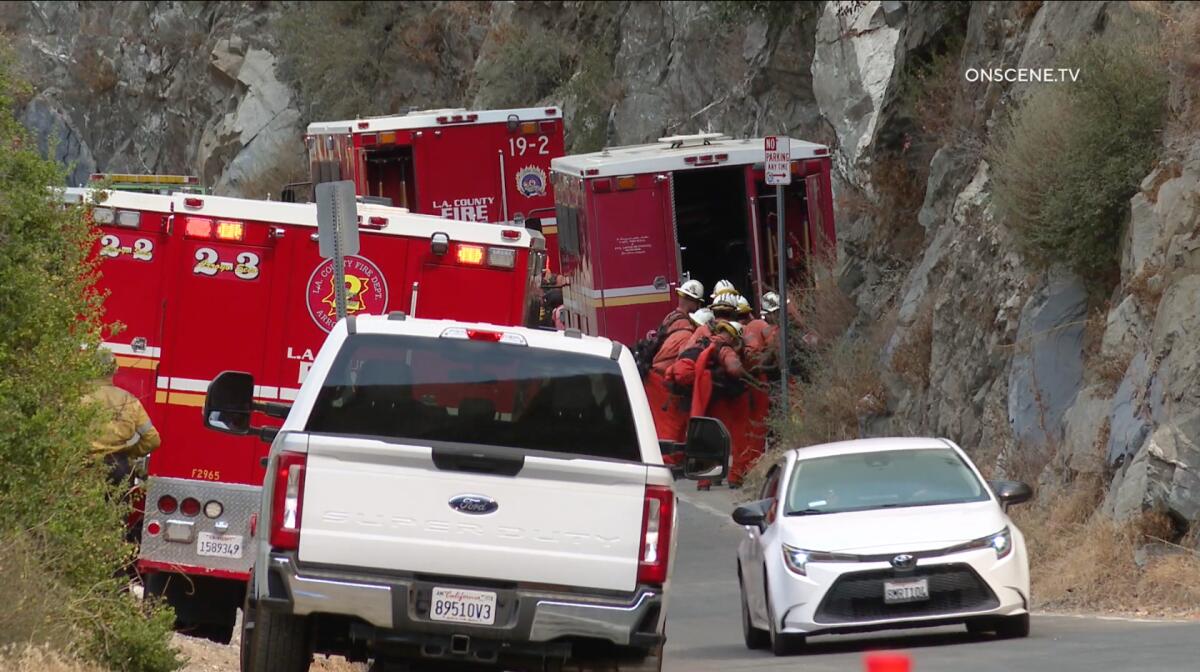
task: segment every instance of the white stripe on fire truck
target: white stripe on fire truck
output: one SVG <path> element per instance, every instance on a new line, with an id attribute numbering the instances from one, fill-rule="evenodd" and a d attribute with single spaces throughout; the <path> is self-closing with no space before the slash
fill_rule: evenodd
<path id="1" fill-rule="evenodd" d="M 111 352 L 116 355 L 121 355 L 136 356 L 154 358 L 160 358 L 161 354 L 160 348 L 147 346 L 136 351 L 129 343 L 102 342 L 102 346 Z"/>
<path id="2" fill-rule="evenodd" d="M 158 389 L 186 392 L 206 392 L 208 386 L 211 381 L 207 380 L 183 378 L 179 377 L 158 377 L 157 382 Z M 254 396 L 258 398 L 295 400 L 299 390 L 295 388 L 282 388 L 275 386 L 260 386 L 256 385 L 254 389 Z"/>

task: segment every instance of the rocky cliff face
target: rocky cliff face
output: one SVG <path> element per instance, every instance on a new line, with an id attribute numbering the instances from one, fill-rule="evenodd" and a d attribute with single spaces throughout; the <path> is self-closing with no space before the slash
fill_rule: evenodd
<path id="1" fill-rule="evenodd" d="M 573 2 L 485 3 L 455 14 L 454 59 L 414 59 L 387 99 L 427 102 L 420 81 L 455 99 L 436 101 L 447 106 L 499 99 L 488 61 L 499 57 L 514 27 L 563 45 L 546 53 L 562 59 L 564 74 L 547 99 L 563 104 L 574 139 L 609 145 L 645 141 L 667 133 L 714 129 L 745 137 L 780 131 L 828 143 L 837 151 L 840 254 L 839 283 L 861 311 L 855 328 L 884 325 L 887 411 L 869 421 L 870 432 L 919 432 L 952 436 L 1000 473 L 1036 474 L 1044 488 L 1062 488 L 1084 475 L 1109 483 L 1105 511 L 1121 519 L 1149 510 L 1168 512 L 1183 529 L 1200 519 L 1200 421 L 1200 146 L 1194 137 L 1167 134 L 1158 164 L 1132 201 L 1117 287 L 1100 301 L 1067 272 L 1038 270 L 1017 253 L 1012 232 L 992 205 L 993 174 L 983 146 L 1010 103 L 1035 83 L 956 82 L 965 94 L 952 110 L 964 123 L 924 134 L 912 110 L 913 76 L 947 49 L 958 55 L 958 68 L 1049 67 L 1063 51 L 1092 37 L 1103 39 L 1136 11 L 1124 2 L 822 3 L 629 2 L 600 5 Z M 193 172 L 226 193 L 261 192 L 261 180 L 300 155 L 303 117 L 311 112 L 277 67 L 288 51 L 277 28 L 281 15 L 304 7 L 263 3 L 142 3 L 96 4 L 35 2 L 3 5 L 0 24 L 11 35 L 36 94 L 23 106 L 26 123 L 42 138 L 54 137 L 58 158 L 74 165 L 73 182 L 92 171 Z M 919 336 L 928 342 L 917 380 L 890 372 L 896 352 Z M 886 204 L 911 199 L 911 215 L 898 225 L 884 208 L 850 208 L 855 199 Z M 883 179 L 896 164 L 907 178 L 899 188 Z M 444 65 L 457 59 L 476 64 L 470 73 Z"/>

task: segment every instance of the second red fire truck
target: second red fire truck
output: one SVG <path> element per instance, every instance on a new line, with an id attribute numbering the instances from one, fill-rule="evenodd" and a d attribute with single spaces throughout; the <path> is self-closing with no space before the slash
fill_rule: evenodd
<path id="1" fill-rule="evenodd" d="M 167 596 L 187 630 L 219 640 L 229 639 L 252 559 L 246 549 L 253 534 L 267 446 L 256 439 L 217 435 L 203 429 L 200 409 L 208 382 L 223 369 L 253 372 L 256 400 L 283 405 L 294 399 L 321 343 L 336 321 L 333 261 L 319 257 L 315 205 L 248 200 L 181 193 L 163 195 L 114 191 L 68 190 L 69 200 L 95 202 L 91 215 L 100 232 L 96 253 L 102 259 L 100 289 L 108 292 L 105 321 L 125 326 L 106 343 L 120 365 L 115 383 L 141 398 L 164 441 L 149 459 L 142 546 L 138 563 L 148 592 Z M 344 262 L 349 314 L 384 314 L 395 310 L 430 318 L 473 319 L 506 325 L 530 324 L 536 317 L 539 301 L 539 277 L 545 254 L 542 236 L 525 228 L 449 220 L 379 205 L 359 204 L 361 251 Z"/>
<path id="2" fill-rule="evenodd" d="M 310 160 L 311 184 L 341 180 L 354 180 L 358 195 L 418 212 L 463 221 L 513 223 L 543 232 L 552 266 L 557 263 L 557 231 L 549 162 L 565 153 L 562 111 L 556 107 L 514 109 L 470 111 L 462 109 L 416 111 L 405 114 L 309 124 L 306 139 Z"/>
<path id="3" fill-rule="evenodd" d="M 775 188 L 765 185 L 763 139 L 731 139 L 718 133 L 665 137 L 655 143 L 606 149 L 600 152 L 568 156 L 553 161 L 561 270 L 571 281 L 564 294 L 568 325 L 631 345 L 657 326 L 676 300 L 672 290 L 687 278 L 699 279 L 710 290 L 719 279 L 729 279 L 758 306 L 765 292 L 778 289 L 777 249 L 785 244 L 789 279 L 800 283 L 814 255 L 833 253 L 835 244 L 829 152 L 826 146 L 792 139 L 792 184 L 785 188 L 785 241 L 777 240 Z"/>

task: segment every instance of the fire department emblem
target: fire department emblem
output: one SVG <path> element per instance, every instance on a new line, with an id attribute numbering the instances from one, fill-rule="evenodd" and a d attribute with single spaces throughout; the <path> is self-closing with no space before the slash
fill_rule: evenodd
<path id="1" fill-rule="evenodd" d="M 372 261 L 360 256 L 347 256 L 344 260 L 345 278 L 347 293 L 347 313 L 351 315 L 360 314 L 382 314 L 387 310 L 388 290 L 386 280 L 380 270 Z M 329 332 L 337 322 L 333 259 L 326 259 L 315 268 L 307 284 L 306 301 L 309 313 L 313 320 L 322 330 Z"/>
<path id="2" fill-rule="evenodd" d="M 518 191 L 526 197 L 540 196 L 546 194 L 546 176 L 545 172 L 536 166 L 530 165 L 520 170 L 516 175 L 516 179 Z"/>

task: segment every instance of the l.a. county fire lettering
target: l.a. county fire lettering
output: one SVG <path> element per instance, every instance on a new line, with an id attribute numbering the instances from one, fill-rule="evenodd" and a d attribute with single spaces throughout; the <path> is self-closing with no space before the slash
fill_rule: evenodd
<path id="1" fill-rule="evenodd" d="M 466 221 L 489 221 L 489 209 L 496 197 L 486 196 L 488 197 L 463 198 L 433 202 L 433 208 L 444 218 Z"/>

